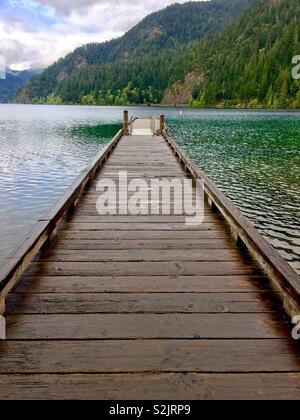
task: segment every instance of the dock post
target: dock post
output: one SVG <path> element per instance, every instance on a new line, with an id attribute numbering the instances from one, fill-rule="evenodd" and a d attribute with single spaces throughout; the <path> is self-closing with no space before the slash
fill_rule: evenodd
<path id="1" fill-rule="evenodd" d="M 123 125 L 124 135 L 129 135 L 129 119 L 128 112 L 126 109 L 124 112 L 124 121 Z"/>
<path id="2" fill-rule="evenodd" d="M 159 128 L 156 132 L 157 135 L 161 135 L 165 128 L 165 117 L 164 115 L 160 115 L 159 124 Z"/>

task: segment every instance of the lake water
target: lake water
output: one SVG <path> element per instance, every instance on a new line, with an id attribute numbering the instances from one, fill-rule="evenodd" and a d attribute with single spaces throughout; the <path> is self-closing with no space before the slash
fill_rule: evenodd
<path id="1" fill-rule="evenodd" d="M 197 110 L 166 108 L 164 112 L 172 135 L 196 162 L 255 225 L 295 268 L 300 271 L 300 112 Z M 0 260 L 4 258 L 44 212 L 66 189 L 74 179 L 120 128 L 123 108 L 113 107 L 0 105 Z M 160 115 L 162 108 L 133 108 L 129 111 L 135 116 Z"/>

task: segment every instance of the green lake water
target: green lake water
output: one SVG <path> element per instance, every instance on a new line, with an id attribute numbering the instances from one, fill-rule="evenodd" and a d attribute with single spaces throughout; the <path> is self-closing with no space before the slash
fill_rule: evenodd
<path id="1" fill-rule="evenodd" d="M 300 271 L 300 113 L 279 111 L 195 110 L 172 108 L 133 108 L 129 112 L 135 116 L 156 116 L 164 112 L 172 135 L 187 152 L 221 189 L 296 269 Z M 123 108 L 113 107 L 44 106 L 0 105 L 0 259 L 4 257 L 51 204 L 62 195 L 73 180 L 120 128 Z"/>

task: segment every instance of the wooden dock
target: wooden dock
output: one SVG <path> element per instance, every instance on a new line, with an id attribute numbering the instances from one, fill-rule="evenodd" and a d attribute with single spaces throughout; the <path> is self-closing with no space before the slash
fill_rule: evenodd
<path id="1" fill-rule="evenodd" d="M 6 318 L 6 340 L 0 341 L 0 399 L 179 399 L 300 399 L 300 353 L 298 344 L 291 337 L 291 318 L 300 313 L 300 278 L 279 255 L 239 213 L 210 180 L 187 157 L 167 133 L 162 120 L 132 120 L 129 126 L 126 114 L 124 129 L 110 142 L 93 164 L 82 173 L 64 197 L 37 223 L 36 227 L 2 265 L 0 272 L 0 302 Z M 204 223 L 198 226 L 186 226 L 185 215 L 98 215 L 95 202 L 99 196 L 96 187 L 98 180 L 109 178 L 118 182 L 119 170 L 127 170 L 130 178 L 153 179 L 200 178 L 205 181 L 206 204 L 204 210 Z"/>

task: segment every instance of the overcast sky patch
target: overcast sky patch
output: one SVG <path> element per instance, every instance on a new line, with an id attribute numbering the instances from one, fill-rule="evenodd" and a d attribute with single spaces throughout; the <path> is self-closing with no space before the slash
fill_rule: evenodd
<path id="1" fill-rule="evenodd" d="M 18 70 L 30 68 L 40 68 L 45 67 L 83 44 L 91 42 L 102 42 L 120 36 L 148 14 L 174 3 L 174 0 L 139 0 L 135 1 L 123 0 L 0 0 L 1 5 L 0 12 L 0 55 L 4 56 L 9 67 Z M 189 0 L 180 0 L 176 3 L 183 3 Z"/>

